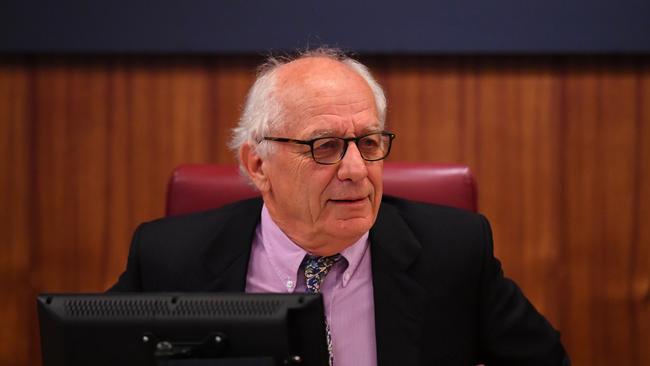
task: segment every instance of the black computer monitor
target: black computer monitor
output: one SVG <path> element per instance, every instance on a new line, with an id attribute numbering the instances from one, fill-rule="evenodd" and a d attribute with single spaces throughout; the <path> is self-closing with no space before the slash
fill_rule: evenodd
<path id="1" fill-rule="evenodd" d="M 305 366 L 323 366 L 328 364 L 323 303 L 320 295 L 298 294 L 254 294 L 232 293 L 223 294 L 165 293 L 120 293 L 116 294 L 41 294 L 37 298 L 43 362 L 43 366 L 86 366 L 90 365 L 133 366 L 153 365 L 178 366 L 196 365 L 259 366 L 300 365 Z"/>

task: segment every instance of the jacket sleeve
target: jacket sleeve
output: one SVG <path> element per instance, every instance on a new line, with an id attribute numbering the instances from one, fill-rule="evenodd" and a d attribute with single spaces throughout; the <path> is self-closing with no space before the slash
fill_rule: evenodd
<path id="1" fill-rule="evenodd" d="M 500 262 L 493 255 L 492 233 L 489 224 L 485 218 L 481 216 L 485 243 L 481 277 L 480 330 L 480 361 L 488 366 L 493 365 L 570 365 L 569 359 L 560 341 L 560 335 L 526 298 L 516 284 L 508 278 L 504 277 Z"/>
<path id="2" fill-rule="evenodd" d="M 143 292 L 140 269 L 140 243 L 141 233 L 145 224 L 141 224 L 136 230 L 133 236 L 127 262 L 126 270 L 121 274 L 117 282 L 106 291 L 108 292 Z"/>

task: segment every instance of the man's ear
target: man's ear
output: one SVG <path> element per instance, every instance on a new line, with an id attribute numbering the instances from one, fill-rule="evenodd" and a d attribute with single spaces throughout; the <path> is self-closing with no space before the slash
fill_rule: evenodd
<path id="1" fill-rule="evenodd" d="M 270 189 L 269 179 L 264 170 L 264 162 L 254 149 L 249 143 L 245 143 L 240 147 L 239 156 L 242 165 L 250 178 L 260 192 L 264 193 Z"/>

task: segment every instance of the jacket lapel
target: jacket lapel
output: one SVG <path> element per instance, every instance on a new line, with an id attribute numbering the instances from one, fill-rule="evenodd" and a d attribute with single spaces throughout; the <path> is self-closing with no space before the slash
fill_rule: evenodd
<path id="1" fill-rule="evenodd" d="M 227 218 L 220 220 L 222 224 L 217 230 L 213 238 L 208 245 L 205 254 L 204 268 L 207 274 L 207 285 L 204 291 L 215 292 L 245 292 L 246 278 L 252 243 L 260 217 L 262 202 L 261 198 L 256 198 L 238 203 L 232 206 Z"/>
<path id="2" fill-rule="evenodd" d="M 375 225 L 370 232 L 373 283 L 378 366 L 397 365 L 404 366 L 419 365 L 419 358 L 421 338 L 420 330 L 426 291 L 408 270 L 420 254 L 421 246 L 394 206 L 382 203 Z"/>

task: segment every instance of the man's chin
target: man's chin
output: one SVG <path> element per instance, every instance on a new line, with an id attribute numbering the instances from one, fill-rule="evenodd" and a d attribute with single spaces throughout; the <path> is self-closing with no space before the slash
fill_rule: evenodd
<path id="1" fill-rule="evenodd" d="M 318 230 L 319 233 L 318 238 L 326 241 L 327 250 L 326 252 L 330 254 L 318 254 L 321 255 L 329 255 L 340 252 L 351 245 L 357 242 L 364 234 L 370 230 L 375 218 L 371 215 L 364 215 L 358 216 L 338 218 L 331 218 L 321 223 L 321 230 Z"/>
<path id="2" fill-rule="evenodd" d="M 372 214 L 372 205 L 370 200 L 366 196 L 366 198 L 354 200 L 329 200 L 326 208 L 331 216 L 337 220 L 347 220 L 351 219 L 362 218 Z"/>
<path id="3" fill-rule="evenodd" d="M 346 237 L 358 236 L 368 231 L 371 227 L 373 223 L 372 218 L 367 216 L 352 216 L 350 217 L 338 218 L 329 226 L 334 230 L 333 233 L 335 236 L 338 235 Z"/>

